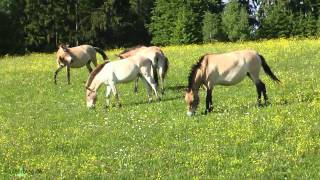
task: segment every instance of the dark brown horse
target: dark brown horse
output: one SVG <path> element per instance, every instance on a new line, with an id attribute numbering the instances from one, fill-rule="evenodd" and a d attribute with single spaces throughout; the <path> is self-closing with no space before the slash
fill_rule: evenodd
<path id="1" fill-rule="evenodd" d="M 92 70 L 90 63 L 91 62 L 96 66 L 97 66 L 97 62 L 96 53 L 97 52 L 102 55 L 104 61 L 108 60 L 107 56 L 102 49 L 88 45 L 83 45 L 75 47 L 70 48 L 63 44 L 61 45 L 60 45 L 56 55 L 57 57 L 56 62 L 57 60 L 58 69 L 55 71 L 54 76 L 54 83 L 57 84 L 57 75 L 62 68 L 67 67 L 67 74 L 68 84 L 70 84 L 70 68 L 78 68 L 83 67 L 85 64 L 87 68 L 90 73 Z"/>
<path id="2" fill-rule="evenodd" d="M 207 92 L 206 101 L 206 113 L 213 111 L 212 100 L 212 90 L 215 85 L 222 85 L 229 86 L 234 85 L 240 82 L 247 76 L 252 80 L 256 87 L 258 96 L 257 102 L 258 106 L 262 106 L 261 101 L 261 95 L 263 94 L 266 106 L 268 98 L 267 96 L 265 84 L 261 80 L 259 77 L 260 67 L 262 67 L 267 75 L 271 77 L 271 79 L 279 83 L 281 82 L 274 74 L 266 62 L 263 56 L 252 50 L 244 50 L 242 51 L 237 51 L 228 53 L 220 54 L 207 54 L 201 57 L 198 62 L 194 65 L 192 67 L 189 77 L 188 87 L 186 92 L 185 99 L 188 105 L 188 110 L 187 115 L 192 116 L 195 112 L 199 103 L 199 96 L 198 94 L 200 86 L 204 86 Z"/>

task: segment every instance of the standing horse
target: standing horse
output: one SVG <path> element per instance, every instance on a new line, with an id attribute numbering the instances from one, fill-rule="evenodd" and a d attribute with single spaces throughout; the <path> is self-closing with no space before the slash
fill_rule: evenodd
<path id="1" fill-rule="evenodd" d="M 104 64 L 98 65 L 96 69 L 91 73 L 89 78 L 86 84 L 86 99 L 87 107 L 90 108 L 95 106 L 97 97 L 97 92 L 102 83 L 106 84 L 107 88 L 106 89 L 106 107 L 110 106 L 109 105 L 109 97 L 112 92 L 116 99 L 118 106 L 121 106 L 116 88 L 116 83 L 124 83 L 129 82 L 137 78 L 139 75 L 142 76 L 145 83 L 147 89 L 149 102 L 152 101 L 151 88 L 154 92 L 158 100 L 160 100 L 156 88 L 157 83 L 153 77 L 157 75 L 153 73 L 153 69 L 152 62 L 148 59 L 142 56 L 135 55 L 120 61 L 105 62 Z"/>
<path id="2" fill-rule="evenodd" d="M 127 58 L 134 55 L 138 55 L 143 56 L 150 59 L 152 61 L 153 65 L 158 72 L 156 73 L 159 74 L 161 83 L 161 93 L 164 94 L 164 80 L 168 70 L 169 63 L 167 58 L 159 47 L 153 46 L 149 47 L 143 46 L 138 46 L 128 49 L 125 50 L 118 55 L 121 59 Z M 137 78 L 135 82 L 135 85 L 134 92 L 137 92 L 138 78 Z M 159 77 L 154 77 L 157 78 Z"/>
<path id="3" fill-rule="evenodd" d="M 245 50 L 241 51 L 237 51 L 228 53 L 220 54 L 207 54 L 201 57 L 197 63 L 193 65 L 188 79 L 188 87 L 186 92 L 185 99 L 188 105 L 188 110 L 187 115 L 192 116 L 195 112 L 199 103 L 199 97 L 198 93 L 200 86 L 204 86 L 207 92 L 206 101 L 206 109 L 205 113 L 213 111 L 212 102 L 212 90 L 215 85 L 222 85 L 229 86 L 234 85 L 240 82 L 244 79 L 246 75 L 252 80 L 256 87 L 258 98 L 257 100 L 258 106 L 262 106 L 261 101 L 261 94 L 263 94 L 266 106 L 267 104 L 268 97 L 267 97 L 265 84 L 263 83 L 259 77 L 260 67 L 262 67 L 267 75 L 273 80 L 280 84 L 280 81 L 274 74 L 266 62 L 263 56 L 252 50 Z"/>
<path id="4" fill-rule="evenodd" d="M 68 46 L 64 45 L 60 45 L 56 55 L 57 57 L 56 61 L 57 59 L 58 69 L 55 71 L 54 76 L 54 83 L 57 84 L 57 76 L 59 72 L 62 68 L 66 66 L 67 68 L 67 74 L 68 84 L 70 84 L 70 68 L 78 68 L 83 67 L 85 64 L 87 68 L 90 73 L 92 70 L 90 63 L 91 62 L 96 66 L 97 66 L 97 62 L 96 53 L 97 52 L 102 55 L 104 61 L 108 60 L 107 56 L 102 49 L 88 45 L 83 45 L 75 47 L 69 48 Z"/>

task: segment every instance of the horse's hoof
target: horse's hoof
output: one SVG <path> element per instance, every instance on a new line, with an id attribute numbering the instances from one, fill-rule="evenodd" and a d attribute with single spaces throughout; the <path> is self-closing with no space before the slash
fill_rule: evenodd
<path id="1" fill-rule="evenodd" d="M 258 108 L 263 108 L 265 106 L 263 104 L 259 103 L 257 105 Z"/>
<path id="2" fill-rule="evenodd" d="M 272 104 L 269 102 L 265 102 L 264 106 L 266 106 L 267 107 L 268 106 Z"/>

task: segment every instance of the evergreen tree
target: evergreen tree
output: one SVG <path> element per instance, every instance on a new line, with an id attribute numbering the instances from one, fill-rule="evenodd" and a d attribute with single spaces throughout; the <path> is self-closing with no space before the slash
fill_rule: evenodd
<path id="1" fill-rule="evenodd" d="M 203 37 L 203 41 L 206 42 L 210 42 L 219 40 L 223 39 L 222 38 L 221 21 L 220 16 L 217 14 L 206 12 L 204 16 L 202 29 Z"/>
<path id="2" fill-rule="evenodd" d="M 263 17 L 261 17 L 261 26 L 258 33 L 259 37 L 266 38 L 267 38 L 290 37 L 293 26 L 293 15 L 292 13 L 285 4 L 277 3 L 279 4 L 274 4 L 267 9 L 267 11 L 265 8 L 265 13 Z"/>
<path id="3" fill-rule="evenodd" d="M 152 43 L 165 45 L 171 43 L 188 43 L 199 42 L 202 38 L 202 24 L 204 12 L 209 11 L 219 11 L 222 7 L 222 0 L 187 0 L 189 1 L 181 0 L 174 1 L 166 0 L 155 0 L 155 6 L 152 12 L 151 22 L 148 27 L 150 32 L 152 35 Z M 181 37 L 183 39 L 178 39 Z"/>
<path id="4" fill-rule="evenodd" d="M 245 40 L 249 38 L 249 36 L 251 28 L 249 25 L 247 12 L 245 8 L 240 6 L 240 5 L 237 1 L 233 0 L 228 3 L 223 11 L 222 16 L 222 22 L 224 31 L 226 34 L 229 40 L 233 41 L 240 40 Z"/>
<path id="5" fill-rule="evenodd" d="M 178 11 L 176 22 L 170 41 L 173 44 L 183 44 L 195 42 L 198 40 L 195 33 L 194 33 L 197 29 L 197 27 L 195 27 L 195 19 L 196 15 L 191 11 L 190 11 L 184 7 Z"/>
<path id="6" fill-rule="evenodd" d="M 305 31 L 304 33 L 305 37 L 312 37 L 316 35 L 317 28 L 316 25 L 316 20 L 312 13 L 308 13 L 307 15 L 306 13 L 305 22 Z"/>
<path id="7" fill-rule="evenodd" d="M 22 24 L 23 12 L 22 14 L 23 9 L 22 9 L 24 5 L 23 0 L 0 0 L 0 51 L 0 55 L 6 54 L 9 53 L 23 53 L 24 51 L 24 44 L 25 46 L 24 37 L 24 30 Z"/>

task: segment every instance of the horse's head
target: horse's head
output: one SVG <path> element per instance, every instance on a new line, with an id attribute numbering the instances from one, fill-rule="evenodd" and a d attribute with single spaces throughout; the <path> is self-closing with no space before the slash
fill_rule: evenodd
<path id="1" fill-rule="evenodd" d="M 94 108 L 97 100 L 97 91 L 95 91 L 91 89 L 88 87 L 86 87 L 86 103 L 88 108 Z"/>
<path id="2" fill-rule="evenodd" d="M 58 49 L 57 55 L 59 62 L 63 64 L 68 64 L 66 63 L 70 64 L 72 61 L 72 57 L 69 50 L 69 45 L 64 44 L 60 44 L 59 47 L 59 51 Z"/>
<path id="3" fill-rule="evenodd" d="M 195 92 L 191 89 L 187 89 L 189 90 L 186 90 L 185 100 L 188 106 L 188 110 L 187 115 L 190 116 L 194 115 L 196 110 L 199 103 L 199 98 L 198 93 L 193 93 Z"/>

